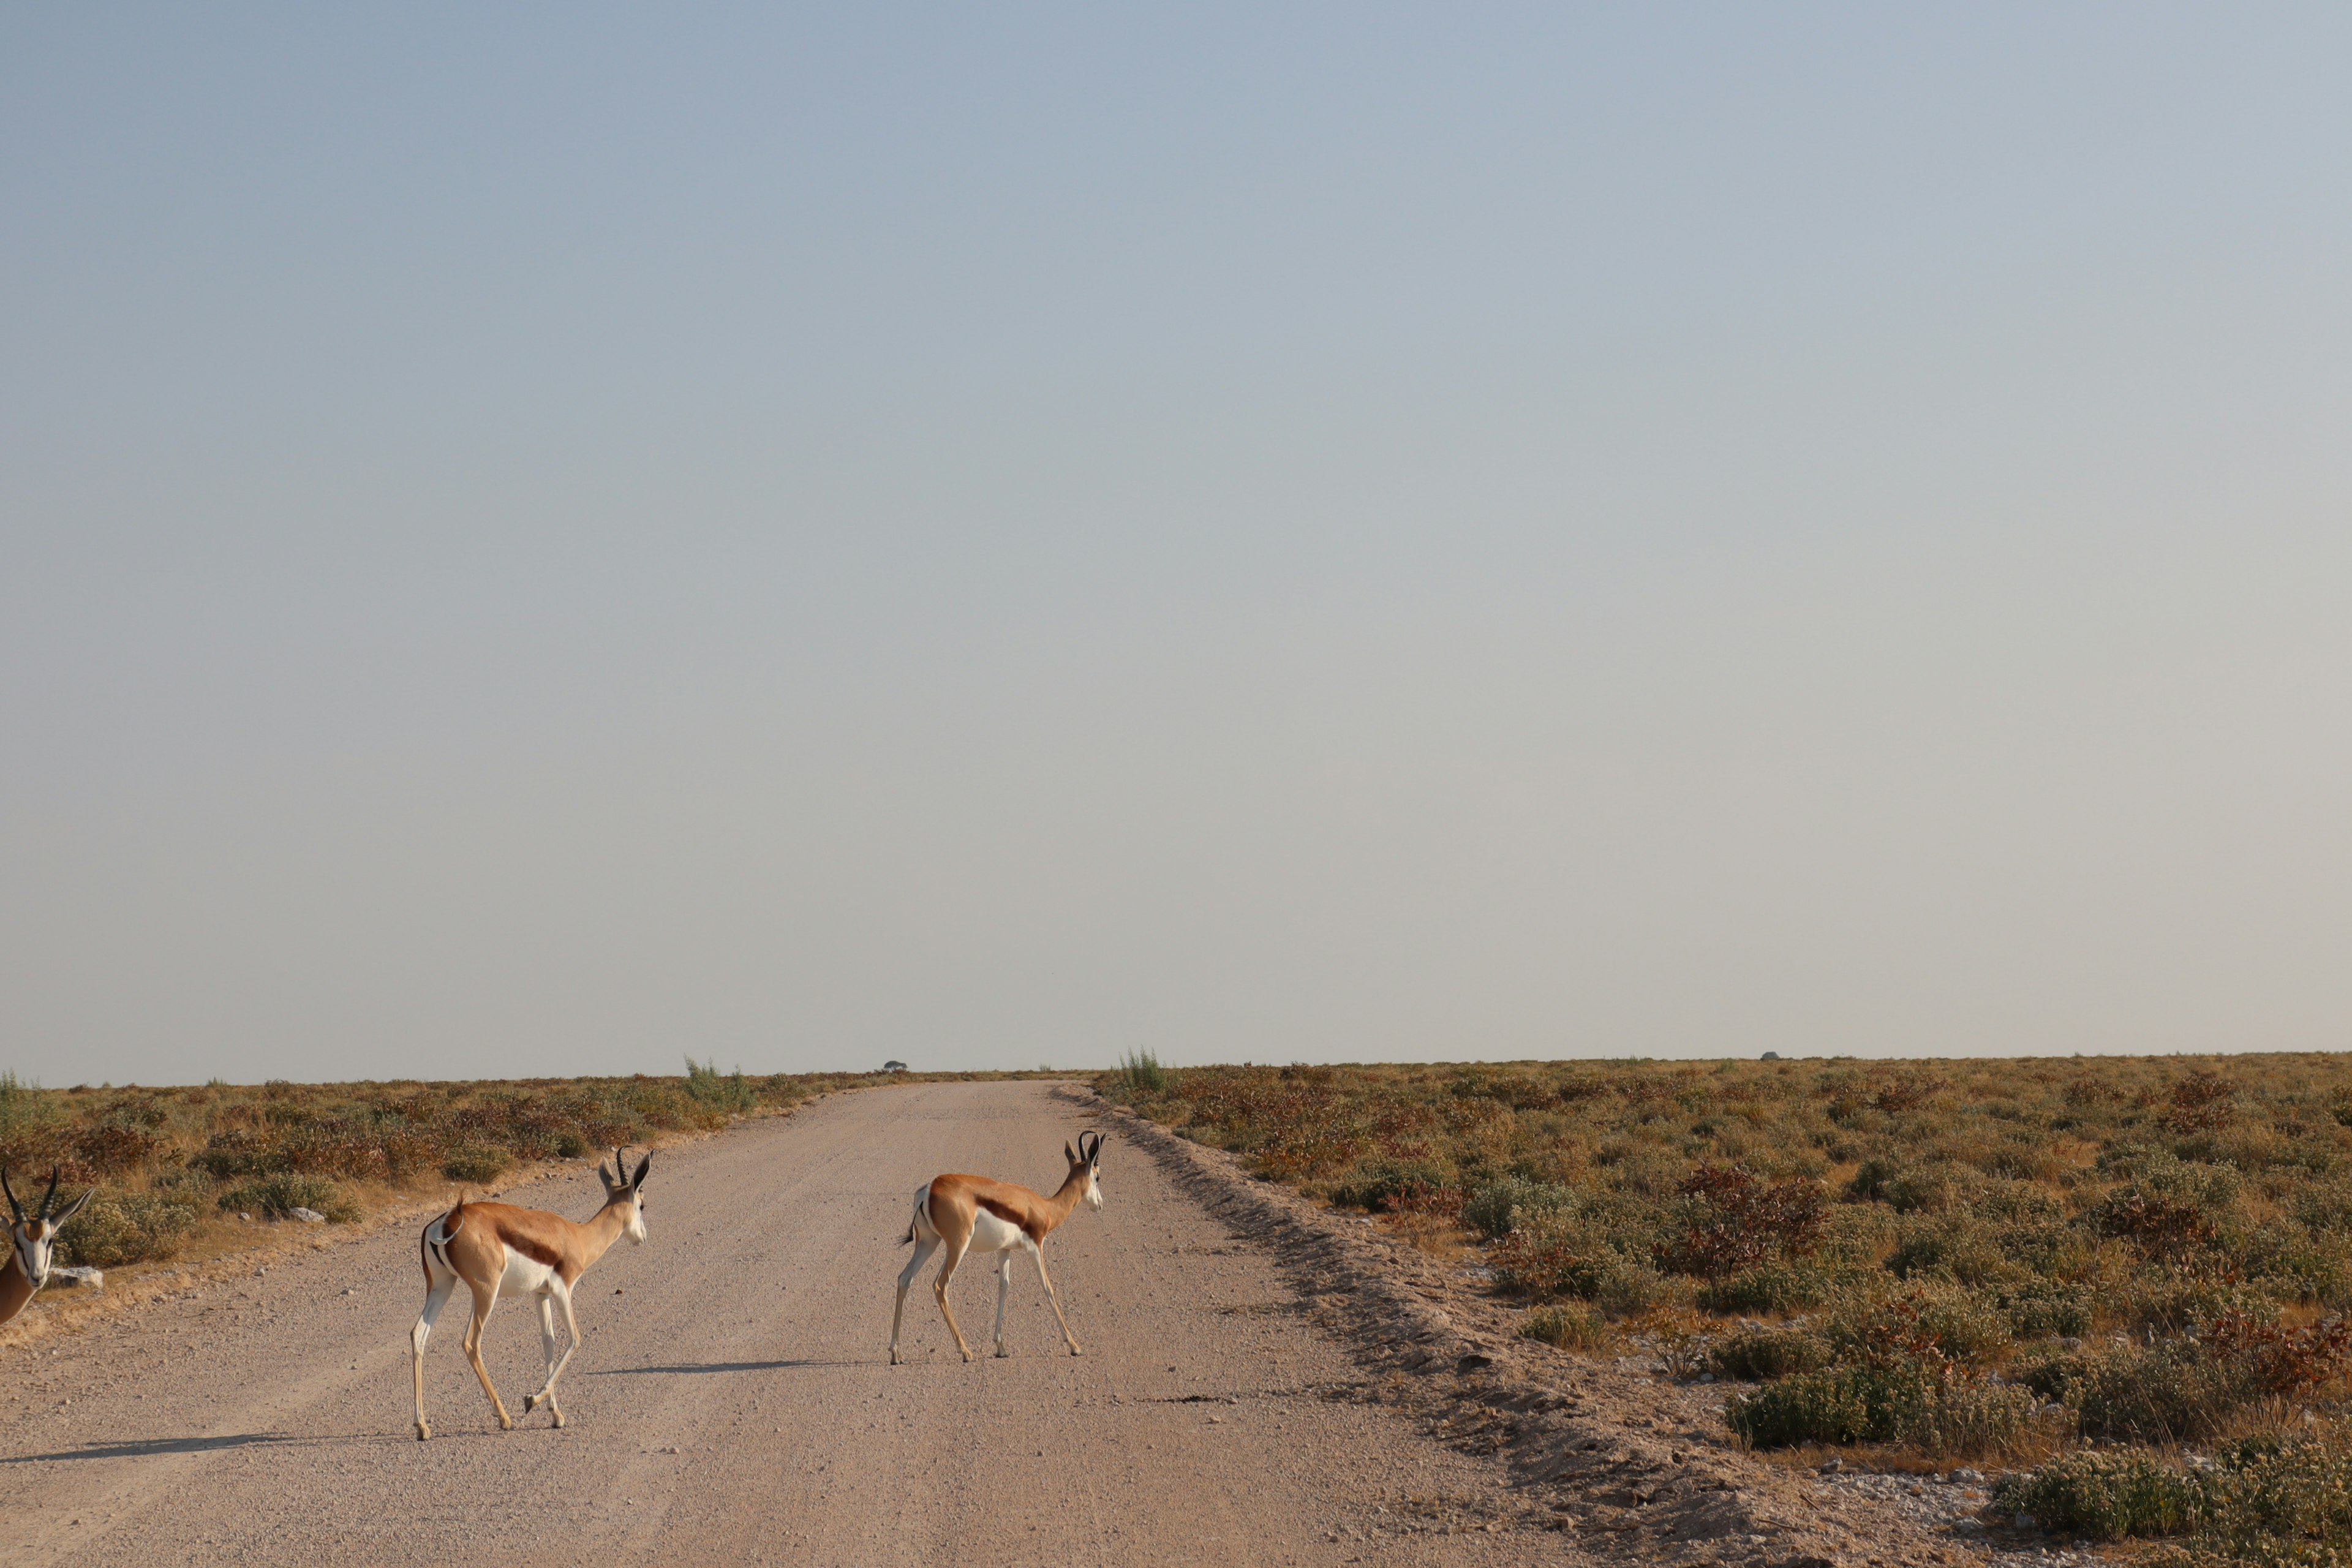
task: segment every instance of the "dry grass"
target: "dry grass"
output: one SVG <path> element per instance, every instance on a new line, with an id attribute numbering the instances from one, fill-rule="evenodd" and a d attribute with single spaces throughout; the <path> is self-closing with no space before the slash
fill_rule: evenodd
<path id="1" fill-rule="evenodd" d="M 1894 1467 L 1946 1466 L 1958 1458 L 2063 1465 L 2092 1437 L 2181 1475 L 2219 1463 L 2228 1474 L 2184 1491 L 2159 1479 L 2149 1497 L 2195 1496 L 2194 1509 L 2121 1504 L 2134 1531 L 2184 1531 L 2200 1561 L 2226 1562 L 2250 1540 L 2324 1553 L 2352 1547 L 2352 1511 L 2313 1500 L 2351 1471 L 2335 1433 L 2352 1379 L 2352 1060 L 2317 1056 L 1922 1062 L 1518 1063 L 1468 1066 L 1209 1068 L 1099 1079 L 1103 1093 L 1326 1201 L 1387 1215 L 1424 1247 L 1482 1247 L 1502 1293 L 1580 1314 L 1538 1321 L 1537 1336 L 1572 1346 L 1611 1322 L 1663 1351 L 1683 1374 L 1733 1373 L 1730 1423 L 1751 1444 L 1810 1455 L 1838 1449 Z M 2055 1468 L 2043 1490 L 2103 1509 L 2106 1470 Z"/>

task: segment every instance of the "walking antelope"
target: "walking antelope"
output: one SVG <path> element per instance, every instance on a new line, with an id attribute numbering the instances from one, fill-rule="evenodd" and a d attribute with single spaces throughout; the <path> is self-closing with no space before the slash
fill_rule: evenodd
<path id="1" fill-rule="evenodd" d="M 1081 1132 L 1076 1151 L 1066 1143 L 1066 1180 L 1050 1198 L 1024 1186 L 968 1174 L 942 1174 L 928 1184 L 917 1194 L 909 1230 L 900 1244 L 915 1243 L 915 1253 L 898 1279 L 889 1359 L 891 1365 L 902 1362 L 898 1345 L 906 1297 L 917 1275 L 934 1251 L 945 1247 L 947 1256 L 933 1284 L 934 1294 L 965 1362 L 975 1359 L 949 1307 L 947 1288 L 966 1252 L 1000 1253 L 994 1355 L 1010 1355 L 1004 1338 L 1005 1310 L 1015 1251 L 1024 1251 L 1034 1258 L 1071 1355 L 1083 1353 L 1071 1334 L 1043 1258 L 1042 1243 L 1083 1200 L 1098 1211 L 1104 1203 L 1098 1178 L 1102 1137 Z"/>
<path id="2" fill-rule="evenodd" d="M 61 1170 L 53 1167 L 51 1181 L 36 1215 L 29 1219 L 8 1183 L 5 1168 L 0 1168 L 0 1191 L 5 1193 L 14 1218 L 8 1229 L 12 1246 L 9 1264 L 0 1274 L 0 1323 L 5 1323 L 20 1313 L 47 1281 L 52 1266 L 54 1243 L 58 1232 L 96 1194 L 93 1187 L 67 1205 L 62 1213 L 52 1213 Z"/>
<path id="3" fill-rule="evenodd" d="M 635 1245 L 647 1237 L 640 1190 L 650 1164 L 649 1153 L 630 1175 L 620 1150 L 614 1149 L 612 1173 L 596 1167 L 607 1197 L 603 1208 L 583 1226 L 552 1214 L 496 1203 L 461 1203 L 424 1229 L 421 1250 L 428 1294 L 412 1336 L 417 1438 L 432 1436 L 424 1404 L 424 1356 L 436 1320 L 461 1279 L 472 1293 L 471 1321 L 463 1340 L 464 1350 L 505 1430 L 514 1426 L 480 1354 L 481 1331 L 502 1293 L 537 1296 L 547 1374 L 541 1388 L 526 1399 L 526 1415 L 545 1403 L 558 1428 L 566 1423 L 554 1394 L 557 1379 L 582 1341 L 573 1309 L 572 1286 L 625 1234 Z M 559 1360 L 553 1312 L 561 1305 L 571 1342 Z"/>

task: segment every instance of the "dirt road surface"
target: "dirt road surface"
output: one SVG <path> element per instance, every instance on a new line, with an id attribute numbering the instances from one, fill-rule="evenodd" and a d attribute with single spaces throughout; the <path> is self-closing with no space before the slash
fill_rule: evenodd
<path id="1" fill-rule="evenodd" d="M 620 1245 L 586 1276 L 578 1298 L 584 1344 L 564 1377 L 565 1430 L 541 1414 L 500 1433 L 458 1350 L 462 1301 L 444 1317 L 426 1365 L 433 1442 L 411 1432 L 408 1332 L 423 1295 L 413 1228 L 402 1226 L 11 1353 L 0 1466 L 7 1500 L 0 1557 L 6 1563 L 1071 1563 L 1518 1564 L 1581 1562 L 1568 1536 L 1507 1521 L 1492 1532 L 1435 1533 L 1510 1515 L 1501 1467 L 1447 1449 L 1391 1410 L 1348 1397 L 1358 1375 L 1342 1352 L 1308 1322 L 1263 1244 L 1229 1235 L 1141 1152 L 1114 1142 L 1104 1157 L 1105 1211 L 1076 1213 L 1046 1249 L 1084 1358 L 1065 1354 L 1034 1268 L 1018 1266 L 1004 1361 L 986 1357 L 994 1279 L 967 1264 L 953 1292 L 959 1318 L 983 1359 L 961 1362 L 925 1287 L 909 1295 L 907 1365 L 884 1364 L 900 1237 L 918 1185 L 945 1169 L 1049 1184 L 1085 1113 L 1044 1083 L 936 1084 L 854 1093 L 658 1156 L 646 1188 L 649 1242 Z M 511 1410 L 538 1384 L 538 1326 L 529 1303 L 507 1303 L 491 1319 L 486 1355 Z M 601 1198 L 587 1170 L 505 1195 L 584 1220 Z"/>

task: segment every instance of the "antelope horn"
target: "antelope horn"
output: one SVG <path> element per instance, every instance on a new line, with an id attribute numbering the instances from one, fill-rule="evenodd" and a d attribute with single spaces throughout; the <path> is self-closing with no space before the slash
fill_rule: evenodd
<path id="1" fill-rule="evenodd" d="M 61 1173 L 61 1166 L 53 1166 L 52 1175 L 41 1204 L 40 1217 L 46 1221 L 51 1213 Z"/>
<path id="2" fill-rule="evenodd" d="M 7 1173 L 5 1167 L 0 1167 L 0 1192 L 4 1190 L 16 1223 L 20 1225 L 25 1222 L 25 1215 L 21 1203 L 16 1197 L 7 1181 Z"/>

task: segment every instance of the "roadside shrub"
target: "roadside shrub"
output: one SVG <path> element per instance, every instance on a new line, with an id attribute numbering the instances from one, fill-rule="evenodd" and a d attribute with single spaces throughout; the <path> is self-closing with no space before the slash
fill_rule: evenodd
<path id="1" fill-rule="evenodd" d="M 2127 1346 L 2084 1359 L 2067 1387 L 2067 1400 L 2075 1407 L 2084 1435 L 2091 1436 L 2158 1443 L 2198 1440 L 2223 1429 L 2241 1405 L 2236 1390 L 2188 1346 L 2168 1345 L 2158 1351 Z"/>
<path id="2" fill-rule="evenodd" d="M 1507 1292 L 1543 1301 L 1566 1297 L 1591 1299 L 1605 1274 L 1622 1261 L 1589 1226 L 1538 1221 L 1511 1231 L 1488 1255 L 1497 1288 Z"/>
<path id="3" fill-rule="evenodd" d="M 1785 1377 L 1732 1396 L 1726 1405 L 1726 1422 L 1741 1442 L 1751 1447 L 1770 1448 L 1813 1443 L 1834 1445 L 1893 1441 L 1916 1424 L 1936 1391 L 1936 1373 L 1916 1363 L 1874 1365 L 1842 1365 Z"/>
<path id="4" fill-rule="evenodd" d="M 55 1260 L 67 1266 L 110 1268 L 139 1262 L 165 1259 L 176 1254 L 186 1233 L 201 1215 L 199 1202 L 186 1194 L 129 1193 L 101 1189 L 58 1236 Z"/>
<path id="5" fill-rule="evenodd" d="M 1741 1166 L 1701 1163 L 1679 1186 L 1680 1199 L 1659 1261 L 1676 1271 L 1712 1279 L 1750 1268 L 1778 1257 L 1797 1256 L 1811 1248 L 1821 1236 L 1826 1195 L 1819 1184 L 1801 1178 L 1768 1184 Z"/>
<path id="6" fill-rule="evenodd" d="M 1856 1272 L 1810 1259 L 1761 1265 L 1706 1283 L 1697 1291 L 1697 1304 L 1707 1310 L 1736 1313 L 1784 1313 L 1814 1310 L 1825 1306 L 1856 1279 Z"/>
<path id="7" fill-rule="evenodd" d="M 2028 1514 L 2045 1531 L 2101 1541 L 2179 1534 L 2189 1529 L 2199 1517 L 2202 1493 L 2195 1479 L 2139 1453 L 2086 1450 L 2068 1454 L 2033 1471 L 2005 1478 L 1993 1489 L 1993 1505 L 2002 1514 Z"/>
<path id="8" fill-rule="evenodd" d="M 1800 1329 L 1754 1329 L 1733 1334 L 1717 1344 L 1709 1353 L 1709 1363 L 1718 1373 L 1746 1381 L 1766 1381 L 1792 1374 L 1820 1371 L 1829 1365 L 1832 1355 L 1827 1342 L 1816 1334 Z"/>
<path id="9" fill-rule="evenodd" d="M 351 1223 L 361 1217 L 358 1206 L 333 1181 L 314 1175 L 289 1174 L 268 1177 L 228 1189 L 220 1194 L 217 1206 L 224 1211 L 255 1212 L 272 1219 L 287 1219 L 297 1207 L 311 1209 L 335 1223 Z"/>
<path id="10" fill-rule="evenodd" d="M 1928 1456 L 1979 1458 L 2009 1452 L 2032 1428 L 2038 1403 L 2031 1390 L 2009 1384 L 1960 1383 L 1948 1385 L 1926 1403 L 1900 1436 Z"/>
<path id="11" fill-rule="evenodd" d="M 1556 1184 L 1508 1177 L 1478 1187 L 1462 1210 L 1463 1224 L 1490 1240 L 1506 1236 L 1522 1221 L 1574 1208 L 1576 1200 L 1570 1189 Z"/>
<path id="12" fill-rule="evenodd" d="M 462 1183 L 485 1184 L 495 1180 L 509 1167 L 509 1156 L 502 1150 L 474 1144 L 453 1151 L 445 1160 L 441 1167 L 442 1173 L 450 1180 Z"/>
<path id="13" fill-rule="evenodd" d="M 1519 1327 L 1518 1335 L 1567 1350 L 1598 1351 L 1614 1341 L 1614 1330 L 1601 1315 L 1589 1308 L 1570 1305 L 1545 1308 L 1530 1312 Z"/>
<path id="14" fill-rule="evenodd" d="M 2345 1549 L 2352 1546 L 2352 1453 L 2340 1429 L 2306 1439 L 2253 1438 L 2228 1445 L 2216 1454 L 2213 1468 L 2202 1477 L 2202 1520 L 2187 1561 L 2204 1565 L 2252 1568 L 2291 1563 L 2341 1564 Z"/>
<path id="15" fill-rule="evenodd" d="M 1155 1097 L 1168 1093 L 1172 1084 L 1173 1075 L 1158 1061 L 1155 1053 L 1150 1050 L 1138 1050 L 1125 1054 L 1114 1076 L 1118 1089 L 1129 1098 Z"/>
<path id="16" fill-rule="evenodd" d="M 1689 1297 L 1688 1286 L 1665 1277 L 1646 1264 L 1618 1255 L 1603 1268 L 1590 1294 L 1594 1306 L 1612 1318 L 1636 1317 L 1664 1306 L 1686 1304 Z"/>
<path id="17" fill-rule="evenodd" d="M 1329 1194 L 1334 1205 L 1376 1211 L 1386 1207 L 1390 1200 L 1412 1196 L 1454 1186 L 1453 1173 L 1444 1165 L 1431 1160 L 1378 1158 L 1361 1163 L 1348 1179 L 1333 1186 Z"/>
<path id="18" fill-rule="evenodd" d="M 714 1058 L 698 1065 L 690 1056 L 686 1058 L 687 1075 L 684 1090 L 691 1100 L 716 1111 L 744 1114 L 756 1107 L 757 1097 L 746 1080 L 740 1065 L 731 1075 L 720 1073 Z"/>
<path id="19" fill-rule="evenodd" d="M 1901 1295 L 1858 1292 L 1843 1299 L 1829 1311 L 1822 1331 L 1842 1361 L 1925 1359 L 1952 1363 L 1968 1363 L 2007 1346 L 2011 1339 L 2006 1322 L 1987 1303 L 1963 1292 L 1937 1293 L 1916 1288 Z"/>

